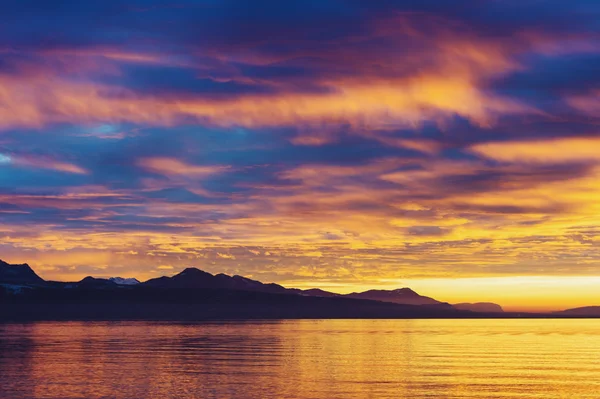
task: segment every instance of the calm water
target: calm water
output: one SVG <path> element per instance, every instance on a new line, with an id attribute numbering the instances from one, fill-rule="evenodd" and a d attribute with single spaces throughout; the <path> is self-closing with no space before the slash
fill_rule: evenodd
<path id="1" fill-rule="evenodd" d="M 600 398 L 600 321 L 592 320 L 336 320 L 310 321 L 249 322 L 178 324 L 131 322 L 97 322 L 0 324 L 0 398 L 354 398 Z"/>

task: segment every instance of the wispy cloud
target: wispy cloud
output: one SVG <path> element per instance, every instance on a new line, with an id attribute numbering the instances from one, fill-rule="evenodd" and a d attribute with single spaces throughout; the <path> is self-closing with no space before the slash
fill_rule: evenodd
<path id="1" fill-rule="evenodd" d="M 493 142 L 476 144 L 470 148 L 472 152 L 481 156 L 503 162 L 510 162 L 540 164 L 544 164 L 578 162 L 586 162 L 593 161 L 600 162 L 600 153 L 597 148 L 600 148 L 600 138 L 596 137 L 590 137 L 586 138 L 562 138 L 545 140 L 525 141 Z"/>
<path id="2" fill-rule="evenodd" d="M 90 172 L 76 164 L 56 160 L 42 156 L 6 154 L 0 154 L 0 165 L 7 165 L 24 168 L 41 169 L 48 169 L 66 173 L 79 174 L 87 174 Z"/>
<path id="3" fill-rule="evenodd" d="M 191 176 L 198 177 L 211 175 L 221 173 L 226 171 L 230 168 L 227 166 L 201 166 L 188 164 L 177 159 L 160 157 L 156 157 L 152 158 L 144 158 L 139 160 L 137 164 L 144 169 L 149 171 L 167 176 Z"/>

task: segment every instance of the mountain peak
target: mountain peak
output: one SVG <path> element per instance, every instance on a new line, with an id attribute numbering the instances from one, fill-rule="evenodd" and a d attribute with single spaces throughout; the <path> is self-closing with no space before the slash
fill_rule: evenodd
<path id="1" fill-rule="evenodd" d="M 96 278 L 91 276 L 87 276 L 80 281 L 77 286 L 81 288 L 94 289 L 108 289 L 116 287 L 117 285 L 116 283 L 110 280 L 102 278 Z"/>
<path id="2" fill-rule="evenodd" d="M 400 294 L 409 295 L 418 295 L 416 296 L 420 295 L 418 294 L 413 290 L 407 287 L 403 287 L 405 288 L 401 288 L 393 290 L 393 292 Z"/>
<path id="3" fill-rule="evenodd" d="M 197 268 L 193 267 L 188 267 L 178 274 L 176 275 L 180 276 L 184 276 L 182 275 L 189 276 L 198 276 L 202 275 L 204 276 L 208 275 L 212 276 L 213 275 L 209 273 Z"/>
<path id="4" fill-rule="evenodd" d="M 10 264 L 0 259 L 0 266 L 2 266 L 9 267 L 7 266 L 14 267 L 22 267 L 31 269 L 31 268 L 27 263 L 19 264 Z"/>
<path id="5" fill-rule="evenodd" d="M 30 283 L 40 284 L 45 282 L 42 278 L 37 275 L 28 264 L 10 264 L 4 261 L 0 260 L 0 282 L 3 282 L 17 284 L 32 284 Z"/>
<path id="6" fill-rule="evenodd" d="M 107 280 L 114 282 L 118 285 L 136 285 L 140 283 L 140 281 L 135 278 L 129 278 L 115 277 L 111 277 Z"/>

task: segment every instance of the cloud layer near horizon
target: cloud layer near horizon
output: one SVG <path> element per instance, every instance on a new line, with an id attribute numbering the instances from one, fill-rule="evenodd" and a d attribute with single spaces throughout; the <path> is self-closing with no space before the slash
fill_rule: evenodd
<path id="1" fill-rule="evenodd" d="M 87 275 L 137 275 L 145 278 L 173 272 L 189 265 L 289 284 L 359 284 L 411 278 L 599 275 L 600 257 L 600 75 L 600 5 L 595 1 L 508 2 L 461 0 L 450 2 L 416 1 L 186 1 L 127 1 L 94 2 L 6 1 L 0 7 L 6 23 L 0 29 L 0 252 L 7 261 L 34 263 L 45 278 L 75 279 Z"/>

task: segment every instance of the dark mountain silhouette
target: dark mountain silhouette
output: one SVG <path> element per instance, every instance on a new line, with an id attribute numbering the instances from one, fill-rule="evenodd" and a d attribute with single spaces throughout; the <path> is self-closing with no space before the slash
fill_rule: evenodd
<path id="1" fill-rule="evenodd" d="M 335 293 L 334 293 L 319 289 L 315 288 L 314 289 L 300 290 L 299 290 L 301 295 L 305 296 L 326 297 L 339 297 L 343 295 Z"/>
<path id="2" fill-rule="evenodd" d="M 89 276 L 81 280 L 80 282 L 76 283 L 77 287 L 81 288 L 96 289 L 112 289 L 117 287 L 118 285 L 114 282 L 108 279 L 96 278 Z"/>
<path id="3" fill-rule="evenodd" d="M 160 288 L 211 288 L 216 282 L 215 277 L 211 274 L 195 268 L 187 268 L 173 277 L 165 277 L 165 276 L 149 280 L 140 284 L 144 286 Z"/>
<path id="4" fill-rule="evenodd" d="M 125 319 L 188 320 L 258 318 L 270 319 L 293 318 L 457 318 L 490 317 L 543 317 L 543 315 L 519 313 L 500 313 L 494 304 L 460 304 L 456 307 L 419 294 L 408 288 L 393 290 L 374 290 L 343 295 L 317 289 L 289 289 L 277 284 L 267 284 L 240 276 L 214 275 L 195 268 L 188 268 L 171 277 L 160 277 L 141 283 L 134 279 L 127 279 L 126 284 L 120 284 L 125 279 L 111 279 L 87 277 L 78 282 L 43 281 L 28 265 L 12 265 L 0 260 L 0 320 L 72 320 L 87 319 L 94 320 Z M 570 310 L 552 315 L 558 317 L 600 317 L 600 306 Z"/>
<path id="5" fill-rule="evenodd" d="M 400 288 L 402 289 L 390 290 L 371 290 L 359 293 L 353 293 L 344 296 L 351 298 L 373 300 L 385 302 L 389 302 L 398 304 L 419 305 L 442 305 L 444 303 L 429 297 L 419 295 L 414 291 L 409 288 Z"/>
<path id="6" fill-rule="evenodd" d="M 290 293 L 295 290 L 290 290 L 276 284 L 267 284 L 237 275 L 233 276 L 222 274 L 213 275 L 196 268 L 187 268 L 180 273 L 172 277 L 162 277 L 146 281 L 140 284 L 143 286 L 166 289 L 185 288 L 194 288 L 199 289 L 206 288 L 217 289 L 215 288 L 225 289 L 251 291 L 275 293 Z"/>
<path id="7" fill-rule="evenodd" d="M 474 313 L 448 308 L 406 305 L 353 298 L 317 289 L 306 290 L 288 289 L 276 284 L 267 284 L 240 276 L 214 275 L 195 268 L 189 268 L 171 277 L 162 277 L 131 285 L 118 284 L 113 280 L 88 276 L 78 282 L 62 282 L 44 281 L 27 266 L 13 266 L 3 263 L 0 282 L 0 320 L 77 319 L 135 319 L 186 320 L 258 318 L 404 318 L 475 317 Z M 19 281 L 19 286 L 10 284 Z"/>
<path id="8" fill-rule="evenodd" d="M 43 284 L 44 280 L 35 273 L 28 264 L 22 264 L 12 265 L 0 260 L 0 283 L 21 285 L 36 284 Z"/>
<path id="9" fill-rule="evenodd" d="M 452 306 L 457 309 L 462 310 L 467 310 L 475 312 L 494 313 L 502 313 L 504 312 L 503 308 L 499 305 L 494 303 L 484 302 L 480 302 L 478 303 L 465 303 L 453 304 Z"/>
<path id="10" fill-rule="evenodd" d="M 588 306 L 582 307 L 569 309 L 562 311 L 556 312 L 553 314 L 560 315 L 570 316 L 587 317 L 600 317 L 600 306 Z"/>
<path id="11" fill-rule="evenodd" d="M 231 276 L 220 274 L 214 275 L 195 268 L 187 268 L 180 273 L 172 277 L 162 277 L 149 280 L 140 285 L 165 289 L 186 288 L 194 288 L 198 289 L 209 288 L 214 288 L 238 290 L 284 294 L 293 294 L 305 296 L 333 298 L 338 297 L 372 300 L 399 304 L 416 305 L 448 305 L 434 299 L 420 295 L 408 288 L 403 288 L 389 291 L 381 290 L 372 290 L 360 293 L 355 293 L 344 295 L 317 289 L 300 290 L 296 289 L 289 289 L 274 283 L 267 284 L 237 275 Z"/>

